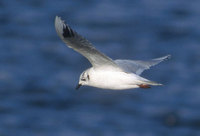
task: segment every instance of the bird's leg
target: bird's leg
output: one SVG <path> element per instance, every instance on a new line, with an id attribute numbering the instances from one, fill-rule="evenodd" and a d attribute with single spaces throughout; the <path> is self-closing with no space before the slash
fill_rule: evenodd
<path id="1" fill-rule="evenodd" d="M 146 88 L 144 89 L 148 88 L 151 88 L 150 85 L 145 84 L 141 84 L 137 86 L 141 87 L 139 88 Z"/>

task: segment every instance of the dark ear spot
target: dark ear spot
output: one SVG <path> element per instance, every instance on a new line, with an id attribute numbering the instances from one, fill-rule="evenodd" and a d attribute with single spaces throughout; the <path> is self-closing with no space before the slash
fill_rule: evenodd
<path id="1" fill-rule="evenodd" d="M 87 76 L 88 80 L 90 80 L 90 76 L 88 74 Z"/>
<path id="2" fill-rule="evenodd" d="M 81 79 L 81 81 L 86 81 L 86 79 Z"/>

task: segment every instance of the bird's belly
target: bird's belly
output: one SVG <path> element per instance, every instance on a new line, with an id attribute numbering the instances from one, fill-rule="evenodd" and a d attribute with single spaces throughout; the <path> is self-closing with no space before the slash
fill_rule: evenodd
<path id="1" fill-rule="evenodd" d="M 91 77 L 91 81 L 92 85 L 90 86 L 92 86 L 105 89 L 111 89 L 118 90 L 134 88 L 138 88 L 138 85 L 133 83 L 137 82 L 136 81 L 136 79 L 134 79 L 134 77 L 130 74 L 129 74 L 122 72 L 109 72 L 109 71 L 107 72 L 103 71 L 105 72 L 100 72 L 96 73 Z"/>

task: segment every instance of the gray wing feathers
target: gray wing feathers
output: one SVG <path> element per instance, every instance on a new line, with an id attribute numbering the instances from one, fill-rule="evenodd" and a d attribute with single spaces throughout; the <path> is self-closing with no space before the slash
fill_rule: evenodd
<path id="1" fill-rule="evenodd" d="M 134 73 L 138 75 L 139 75 L 145 70 L 149 69 L 150 67 L 155 65 L 161 62 L 170 58 L 171 56 L 172 55 L 169 55 L 162 57 L 146 61 L 138 60 L 115 60 L 115 63 L 122 69 L 126 72 L 130 73 Z"/>
<path id="2" fill-rule="evenodd" d="M 73 30 L 67 25 L 64 22 L 61 18 L 56 16 L 55 21 L 55 25 L 56 31 L 59 36 L 68 46 L 68 47 L 73 48 L 73 49 L 81 54 L 88 59 L 93 66 L 96 67 L 104 65 L 112 65 L 117 66 L 113 60 L 101 53 L 97 50 L 95 48 L 88 40 L 83 37 Z"/>

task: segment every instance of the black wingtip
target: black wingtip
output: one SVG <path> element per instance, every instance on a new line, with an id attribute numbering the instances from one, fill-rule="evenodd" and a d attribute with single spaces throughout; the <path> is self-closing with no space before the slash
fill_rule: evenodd
<path id="1" fill-rule="evenodd" d="M 166 59 L 169 60 L 167 59 L 171 59 L 171 55 L 169 54 Z"/>
<path id="2" fill-rule="evenodd" d="M 69 38 L 74 37 L 74 32 L 73 31 L 69 26 L 65 25 L 63 27 L 63 37 L 65 38 Z"/>

